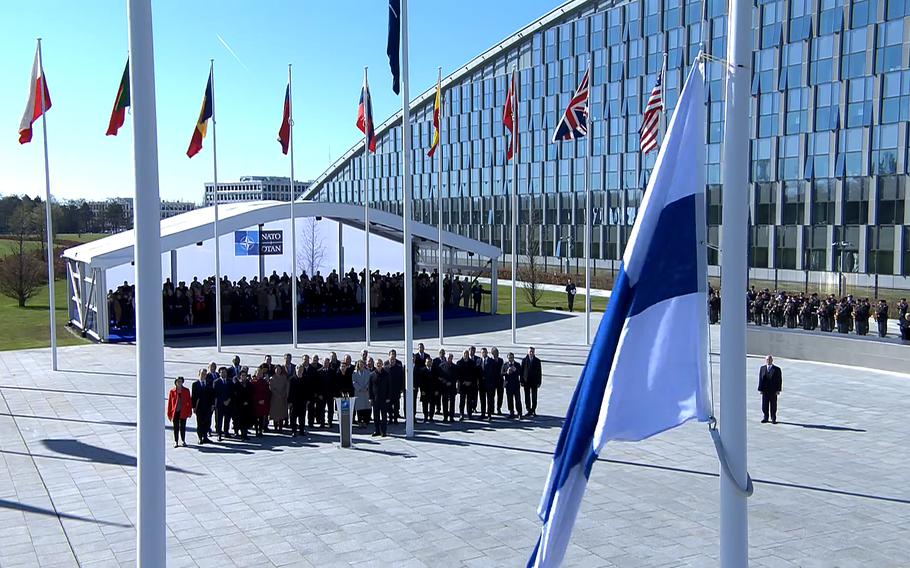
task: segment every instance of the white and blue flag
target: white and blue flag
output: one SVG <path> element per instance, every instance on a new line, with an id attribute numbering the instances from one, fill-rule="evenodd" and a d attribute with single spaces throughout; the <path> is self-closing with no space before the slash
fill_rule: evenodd
<path id="1" fill-rule="evenodd" d="M 712 414 L 708 375 L 707 273 L 705 207 L 705 99 L 703 63 L 699 62 L 691 69 L 661 147 L 604 316 L 569 407 L 555 451 L 538 514 L 543 522 L 539 540 L 528 563 L 528 567 L 557 567 L 563 559 L 593 464 L 608 441 L 639 441 L 694 419 L 706 422 Z"/>

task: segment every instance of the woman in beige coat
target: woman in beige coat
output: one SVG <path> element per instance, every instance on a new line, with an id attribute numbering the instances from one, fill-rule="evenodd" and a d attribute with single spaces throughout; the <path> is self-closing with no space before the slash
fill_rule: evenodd
<path id="1" fill-rule="evenodd" d="M 269 381 L 269 386 L 271 394 L 270 409 L 270 415 L 273 421 L 273 427 L 276 432 L 281 433 L 284 425 L 287 421 L 288 400 L 289 386 L 289 378 L 283 365 L 276 365 L 274 374 Z"/>

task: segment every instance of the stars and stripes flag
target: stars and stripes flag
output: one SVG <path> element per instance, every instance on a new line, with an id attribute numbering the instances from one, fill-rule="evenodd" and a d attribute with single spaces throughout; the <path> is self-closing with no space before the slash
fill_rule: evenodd
<path id="1" fill-rule="evenodd" d="M 643 154 L 657 149 L 658 145 L 658 134 L 661 115 L 664 109 L 663 97 L 662 74 L 659 74 L 655 85 L 651 92 L 644 111 L 642 124 L 640 130 L 640 149 Z"/>
<path id="2" fill-rule="evenodd" d="M 539 539 L 527 565 L 531 568 L 558 567 L 563 560 L 592 468 L 608 443 L 640 441 L 692 420 L 707 421 L 711 416 L 708 367 L 708 324 L 704 306 L 707 295 L 707 255 L 705 245 L 705 130 L 704 73 L 700 65 L 694 65 L 683 89 L 654 168 L 622 260 L 612 295 L 578 382 L 557 443 L 538 513 L 543 523 Z"/>
<path id="3" fill-rule="evenodd" d="M 563 116 L 557 126 L 553 139 L 554 142 L 562 140 L 571 140 L 581 138 L 587 135 L 589 111 L 588 105 L 589 93 L 589 71 L 586 71 Z"/>
<path id="4" fill-rule="evenodd" d="M 32 126 L 35 121 L 51 108 L 51 100 L 40 59 L 40 52 L 36 50 L 29 88 L 29 98 L 22 118 L 20 123 L 19 134 L 19 143 L 23 144 L 31 142 L 32 138 Z"/>
<path id="5" fill-rule="evenodd" d="M 365 134 L 369 151 L 375 153 L 376 149 L 376 139 L 374 126 L 371 99 L 369 89 L 368 81 L 365 73 L 363 88 L 362 88 L 358 110 L 358 115 L 356 125 L 358 129 Z"/>
<path id="6" fill-rule="evenodd" d="M 512 140 L 508 143 L 506 159 L 507 161 L 511 160 L 516 149 L 518 138 L 517 96 L 515 72 L 513 72 L 511 77 L 504 108 L 503 125 L 512 135 Z"/>

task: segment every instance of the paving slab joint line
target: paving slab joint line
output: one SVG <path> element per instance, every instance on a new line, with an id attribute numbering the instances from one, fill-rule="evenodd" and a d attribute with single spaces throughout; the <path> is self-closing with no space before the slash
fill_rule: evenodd
<path id="1" fill-rule="evenodd" d="M 20 429 L 18 422 L 9 405 L 2 388 L 0 388 L 0 398 L 7 410 L 7 414 L 12 419 L 18 435 L 33 465 L 50 503 L 73 558 L 80 567 L 81 565 L 69 536 L 63 524 L 59 511 L 49 490 L 46 482 L 26 440 Z"/>

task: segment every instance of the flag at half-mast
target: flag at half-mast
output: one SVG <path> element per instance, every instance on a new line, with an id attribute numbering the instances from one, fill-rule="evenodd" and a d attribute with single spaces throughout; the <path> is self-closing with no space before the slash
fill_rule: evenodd
<path id="1" fill-rule="evenodd" d="M 431 147 L 427 153 L 428 157 L 433 157 L 439 145 L 440 139 L 440 120 L 441 98 L 441 83 L 437 83 L 437 90 L 434 105 L 433 117 L 434 135 Z"/>
<path id="2" fill-rule="evenodd" d="M 208 120 L 214 116 L 214 103 L 212 93 L 212 73 L 210 69 L 210 74 L 207 83 L 199 117 L 196 124 L 187 153 L 187 156 L 191 158 L 197 154 L 203 148 L 203 140 L 206 136 Z"/>
<path id="3" fill-rule="evenodd" d="M 126 109 L 131 105 L 130 90 L 129 59 L 127 60 L 110 118 L 106 135 L 111 136 L 116 136 L 119 130 L 123 125 L 125 121 Z"/>
<path id="4" fill-rule="evenodd" d="M 286 155 L 288 154 L 291 134 L 291 87 L 289 82 L 287 87 L 284 105 L 282 122 L 279 130 L 278 139 L 282 149 L 282 153 Z"/>
<path id="5" fill-rule="evenodd" d="M 20 144 L 29 143 L 32 139 L 32 125 L 45 112 L 51 108 L 51 100 L 40 60 L 39 52 L 36 50 L 35 58 L 32 71 L 29 89 L 29 98 L 20 124 L 19 133 L 19 140 Z M 43 98 L 41 94 L 43 91 Z"/>
<path id="6" fill-rule="evenodd" d="M 369 151 L 375 153 L 376 149 L 376 139 L 373 119 L 372 106 L 368 82 L 365 76 L 361 93 L 358 110 L 358 115 L 356 125 L 359 130 L 365 134 Z"/>
<path id="7" fill-rule="evenodd" d="M 507 147 L 507 161 L 512 159 L 515 147 L 517 145 L 518 129 L 517 102 L 516 98 L 517 94 L 516 88 L 515 73 L 512 73 L 505 103 L 503 119 L 503 125 L 512 135 L 512 139 Z"/>
<path id="8" fill-rule="evenodd" d="M 644 111 L 642 125 L 640 129 L 640 152 L 647 153 L 658 148 L 658 134 L 661 114 L 664 108 L 663 101 L 662 74 L 659 74 L 655 85 L 651 92 Z"/>
<path id="9" fill-rule="evenodd" d="M 587 70 L 582 79 L 554 133 L 553 141 L 570 140 L 581 138 L 587 135 L 589 111 L 588 107 L 589 73 Z"/>

